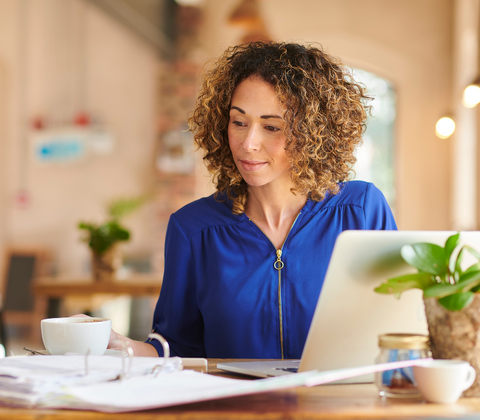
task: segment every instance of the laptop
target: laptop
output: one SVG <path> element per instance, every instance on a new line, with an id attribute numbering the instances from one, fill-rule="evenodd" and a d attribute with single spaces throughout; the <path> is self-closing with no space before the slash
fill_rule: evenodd
<path id="1" fill-rule="evenodd" d="M 428 334 L 421 289 L 407 290 L 398 300 L 392 295 L 377 294 L 373 289 L 389 278 L 418 271 L 404 262 L 400 254 L 401 247 L 406 244 L 421 242 L 429 242 L 444 246 L 446 239 L 456 232 L 440 231 L 381 231 L 349 230 L 341 233 L 336 241 L 302 355 L 301 360 L 284 360 L 249 362 L 220 363 L 216 366 L 222 370 L 260 377 L 276 376 L 313 370 L 321 371 L 354 367 L 374 364 L 379 353 L 378 336 L 383 333 L 409 333 Z M 460 236 L 461 244 L 467 244 L 480 251 L 480 232 L 462 232 Z M 373 382 L 373 374 L 347 379 L 341 383 Z M 476 261 L 472 257 L 465 256 L 463 265 L 468 266 Z"/>

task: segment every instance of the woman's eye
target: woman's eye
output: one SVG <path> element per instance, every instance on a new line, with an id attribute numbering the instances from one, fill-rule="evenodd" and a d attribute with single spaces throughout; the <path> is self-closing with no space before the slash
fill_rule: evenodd
<path id="1" fill-rule="evenodd" d="M 280 131 L 280 129 L 276 127 L 272 126 L 267 126 L 264 128 L 268 131 L 275 132 Z"/>
<path id="2" fill-rule="evenodd" d="M 246 125 L 245 124 L 239 121 L 232 121 L 232 124 L 238 127 L 242 127 Z"/>

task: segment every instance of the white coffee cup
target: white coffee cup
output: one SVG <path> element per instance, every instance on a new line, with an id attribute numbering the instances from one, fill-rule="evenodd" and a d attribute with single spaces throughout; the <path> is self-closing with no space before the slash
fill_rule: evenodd
<path id="1" fill-rule="evenodd" d="M 425 400 L 435 403 L 450 404 L 455 403 L 460 397 L 463 392 L 472 386 L 476 376 L 475 370 L 468 362 L 460 360 L 449 360 L 437 359 L 418 366 L 413 367 L 414 377 L 418 388 Z"/>
<path id="2" fill-rule="evenodd" d="M 97 355 L 103 355 L 108 345 L 111 329 L 111 320 L 104 318 L 78 317 L 66 317 L 62 318 L 52 318 L 41 320 L 41 332 L 44 345 L 49 354 L 54 355 L 62 355 L 68 353 L 88 354 Z"/>

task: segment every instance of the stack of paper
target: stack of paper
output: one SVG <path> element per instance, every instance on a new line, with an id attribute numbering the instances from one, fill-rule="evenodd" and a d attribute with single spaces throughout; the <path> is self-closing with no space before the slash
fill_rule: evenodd
<path id="1" fill-rule="evenodd" d="M 401 368 L 415 365 L 432 359 L 420 359 L 362 367 L 322 372 L 314 371 L 258 380 L 242 380 L 223 378 L 187 370 L 181 371 L 181 358 L 169 358 L 164 369 L 159 372 L 158 366 L 164 362 L 162 358 L 135 358 L 128 359 L 112 356 L 88 356 L 88 369 L 85 368 L 86 356 L 73 355 L 71 356 L 35 356 L 0 359 L 0 404 L 36 408 L 64 408 L 116 412 L 136 411 L 228 397 L 251 394 L 301 386 L 311 386 L 378 371 Z M 125 366 L 131 360 L 131 367 Z"/>
<path id="2" fill-rule="evenodd" d="M 111 356 L 93 356 L 71 355 L 69 356 L 43 356 L 11 357 L 0 359 L 0 402 L 24 406 L 34 406 L 41 405 L 43 400 L 48 396 L 63 394 L 70 387 L 82 386 L 108 382 L 117 380 L 121 381 L 140 376 L 151 376 L 178 371 L 182 369 L 181 358 L 169 358 L 167 362 L 163 367 L 163 358 L 127 358 Z"/>

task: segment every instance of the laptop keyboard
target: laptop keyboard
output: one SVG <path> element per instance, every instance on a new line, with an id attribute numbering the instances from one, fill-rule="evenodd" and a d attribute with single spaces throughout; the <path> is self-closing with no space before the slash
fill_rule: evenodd
<path id="1" fill-rule="evenodd" d="M 298 372 L 298 368 L 296 367 L 290 367 L 288 368 L 276 368 L 276 370 L 280 370 L 293 373 L 297 373 Z"/>

